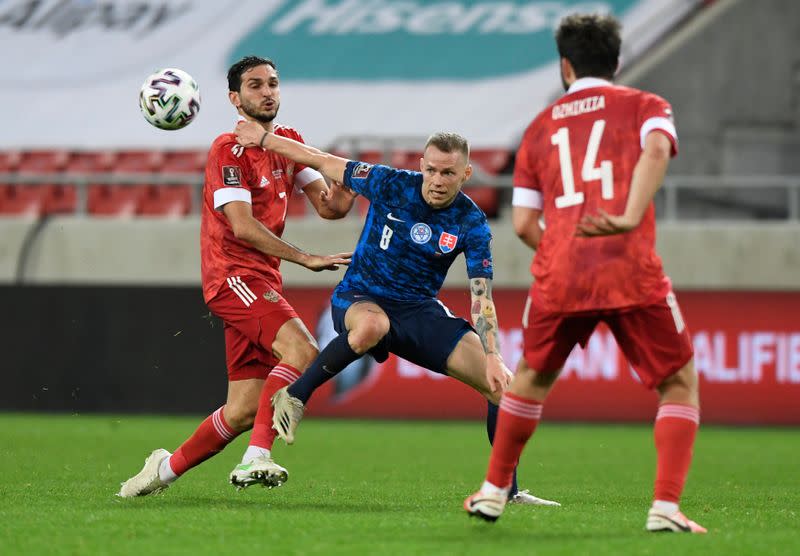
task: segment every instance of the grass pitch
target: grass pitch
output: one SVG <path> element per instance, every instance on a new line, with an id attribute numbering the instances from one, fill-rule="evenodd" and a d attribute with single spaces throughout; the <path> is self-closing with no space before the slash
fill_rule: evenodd
<path id="1" fill-rule="evenodd" d="M 195 427 L 199 419 L 171 417 L 0 415 L 0 550 L 1 554 L 237 554 L 470 554 L 800 554 L 800 431 L 793 429 L 745 429 L 702 427 L 695 450 L 695 459 L 682 506 L 686 514 L 708 528 L 709 535 L 652 535 L 642 531 L 651 494 L 654 458 L 650 426 L 559 425 L 543 422 L 523 457 L 520 477 L 523 488 L 562 502 L 563 508 L 510 507 L 495 525 L 468 519 L 461 507 L 463 499 L 481 484 L 489 452 L 482 423 L 381 422 L 305 420 L 292 447 L 276 444 L 275 459 L 290 470 L 290 481 L 280 489 L 251 488 L 239 493 L 227 484 L 227 476 L 245 448 L 246 438 L 240 438 L 223 453 L 188 473 L 162 496 L 128 500 L 115 498 L 119 483 L 138 471 L 149 452 L 158 446 L 173 450 Z"/>

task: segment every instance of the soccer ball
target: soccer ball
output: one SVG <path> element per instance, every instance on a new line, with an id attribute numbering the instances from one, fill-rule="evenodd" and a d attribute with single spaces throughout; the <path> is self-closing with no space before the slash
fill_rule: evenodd
<path id="1" fill-rule="evenodd" d="M 200 109 L 200 92 L 197 84 L 189 74 L 182 70 L 174 68 L 164 68 L 147 77 L 140 90 L 139 101 L 141 111 L 145 119 L 155 127 L 166 130 L 174 130 L 183 128 L 193 121 Z"/>

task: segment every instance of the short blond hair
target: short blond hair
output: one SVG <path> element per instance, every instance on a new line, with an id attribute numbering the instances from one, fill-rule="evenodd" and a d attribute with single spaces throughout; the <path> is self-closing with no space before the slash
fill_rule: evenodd
<path id="1" fill-rule="evenodd" d="M 430 146 L 434 146 L 439 150 L 446 153 L 459 152 L 464 155 L 465 160 L 469 160 L 470 149 L 468 141 L 462 136 L 453 132 L 438 132 L 431 135 L 428 139 L 425 145 L 425 150 Z"/>

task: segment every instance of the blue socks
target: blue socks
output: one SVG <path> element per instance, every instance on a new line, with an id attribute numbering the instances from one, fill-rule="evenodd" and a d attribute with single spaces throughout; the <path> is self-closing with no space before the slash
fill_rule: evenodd
<path id="1" fill-rule="evenodd" d="M 345 331 L 332 340 L 321 352 L 308 369 L 292 384 L 288 388 L 288 392 L 291 396 L 300 399 L 305 405 L 315 390 L 340 372 L 351 363 L 362 356 L 353 351 L 348 342 L 348 332 Z"/>

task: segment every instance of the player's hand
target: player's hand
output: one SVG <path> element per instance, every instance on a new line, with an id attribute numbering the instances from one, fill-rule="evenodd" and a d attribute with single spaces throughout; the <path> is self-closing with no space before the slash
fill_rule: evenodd
<path id="1" fill-rule="evenodd" d="M 337 270 L 340 265 L 349 265 L 352 258 L 352 252 L 342 253 L 334 255 L 310 255 L 300 264 L 311 270 L 317 272 L 325 270 Z"/>
<path id="2" fill-rule="evenodd" d="M 585 214 L 576 227 L 576 235 L 580 237 L 590 237 L 605 236 L 625 233 L 637 227 L 640 222 L 631 217 L 624 215 L 612 215 L 600 208 L 597 215 Z"/>
<path id="3" fill-rule="evenodd" d="M 333 180 L 332 179 L 328 189 L 320 191 L 320 200 L 325 207 L 334 208 L 334 203 L 336 198 L 341 196 L 347 199 L 353 199 L 359 195 L 353 191 L 353 190 L 345 186 L 340 182 Z"/>
<path id="4" fill-rule="evenodd" d="M 260 146 L 260 142 L 265 132 L 264 128 L 256 122 L 245 120 L 240 120 L 237 124 L 234 131 L 238 143 L 245 147 L 249 147 Z"/>
<path id="5" fill-rule="evenodd" d="M 510 384 L 514 374 L 508 368 L 499 354 L 488 354 L 487 359 L 486 376 L 491 392 L 499 391 L 504 392 Z"/>

